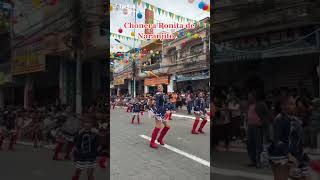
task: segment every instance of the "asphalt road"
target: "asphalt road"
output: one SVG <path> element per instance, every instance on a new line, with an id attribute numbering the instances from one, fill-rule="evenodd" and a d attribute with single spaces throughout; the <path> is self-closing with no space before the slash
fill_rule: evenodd
<path id="1" fill-rule="evenodd" d="M 53 154 L 52 150 L 44 149 L 34 149 L 33 147 L 21 145 L 17 145 L 16 150 L 12 152 L 5 149 L 0 152 L 0 179 L 3 180 L 71 180 L 73 174 L 74 168 L 71 161 L 55 161 L 51 160 L 52 154 Z M 103 180 L 110 179 L 106 169 L 96 168 L 95 173 L 95 180 Z M 80 180 L 87 180 L 84 172 Z"/>
<path id="2" fill-rule="evenodd" d="M 170 121 L 171 125 L 171 129 L 170 130 L 165 138 L 165 142 L 170 148 L 160 147 L 157 149 L 151 149 L 149 146 L 149 140 L 143 138 L 144 136 L 150 137 L 154 126 L 154 120 L 150 118 L 145 114 L 141 119 L 141 124 L 131 124 L 131 114 L 126 112 L 122 109 L 111 110 L 111 157 L 110 162 L 111 180 L 187 180 L 210 180 L 210 165 L 208 164 L 210 160 L 210 143 L 209 122 L 204 129 L 207 134 L 195 135 L 191 135 L 191 128 L 193 123 L 193 119 L 173 117 L 173 121 Z M 142 138 L 140 135 L 144 135 Z"/>

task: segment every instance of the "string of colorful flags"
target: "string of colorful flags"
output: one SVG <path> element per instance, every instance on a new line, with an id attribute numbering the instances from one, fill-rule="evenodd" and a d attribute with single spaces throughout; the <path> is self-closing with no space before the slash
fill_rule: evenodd
<path id="1" fill-rule="evenodd" d="M 145 40 L 139 39 L 137 39 L 135 38 L 122 35 L 110 32 L 110 37 L 117 38 L 120 40 L 132 40 L 137 42 L 141 42 Z"/>
<path id="2" fill-rule="evenodd" d="M 165 15 L 166 17 L 170 17 L 171 19 L 176 20 L 179 22 L 186 22 L 193 23 L 199 26 L 201 25 L 205 27 L 209 27 L 210 25 L 209 23 L 205 23 L 201 24 L 201 22 L 187 18 L 169 11 L 163 9 L 155 6 L 149 3 L 145 2 L 141 0 L 128 0 L 130 1 L 134 2 L 133 3 L 143 7 L 143 9 L 148 9 L 154 12 L 154 13 L 158 13 L 160 15 Z M 207 12 L 210 12 L 210 4 L 207 4 L 201 1 L 198 6 L 201 9 Z M 124 15 L 125 14 L 128 14 L 128 10 L 126 6 L 123 10 Z M 142 13 L 140 12 L 138 12 L 137 16 L 140 20 L 142 17 Z M 110 11 L 114 10 L 113 9 L 113 7 L 111 3 L 110 5 Z M 189 3 L 193 3 L 194 1 L 189 0 Z"/>

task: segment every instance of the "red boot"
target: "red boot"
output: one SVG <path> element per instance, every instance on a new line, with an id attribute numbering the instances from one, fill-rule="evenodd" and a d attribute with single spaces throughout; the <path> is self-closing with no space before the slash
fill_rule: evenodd
<path id="1" fill-rule="evenodd" d="M 167 127 L 165 126 L 162 130 L 159 137 L 157 141 L 162 145 L 164 145 L 163 139 L 166 134 L 170 128 L 171 127 Z"/>
<path id="2" fill-rule="evenodd" d="M 0 150 L 2 150 L 3 138 L 4 137 L 0 136 Z"/>
<path id="3" fill-rule="evenodd" d="M 311 166 L 312 170 L 319 174 L 320 174 L 320 161 L 312 160 L 310 163 L 310 168 Z"/>
<path id="4" fill-rule="evenodd" d="M 107 158 L 106 157 L 102 157 L 99 161 L 99 166 L 104 169 L 106 168 L 106 160 Z"/>
<path id="5" fill-rule="evenodd" d="M 158 147 L 156 143 L 155 142 L 155 141 L 160 130 L 160 128 L 155 127 L 152 133 L 150 144 L 150 147 L 153 148 L 157 148 Z"/>
<path id="6" fill-rule="evenodd" d="M 192 130 L 192 134 L 198 134 L 198 132 L 196 130 L 197 126 L 199 122 L 199 119 L 196 119 L 194 122 Z"/>
<path id="7" fill-rule="evenodd" d="M 88 176 L 88 180 L 95 180 L 94 176 L 92 175 L 93 176 Z"/>
<path id="8" fill-rule="evenodd" d="M 172 120 L 172 112 L 170 112 L 169 115 L 169 120 Z"/>
<path id="9" fill-rule="evenodd" d="M 201 124 L 198 130 L 198 132 L 203 133 L 204 133 L 202 130 L 205 125 L 207 122 L 207 121 L 208 120 L 204 119 Z"/>
<path id="10" fill-rule="evenodd" d="M 142 117 L 144 114 L 144 112 L 142 110 L 141 113 Z"/>
<path id="11" fill-rule="evenodd" d="M 72 151 L 74 146 L 73 143 L 69 143 L 67 149 L 64 159 L 66 160 L 70 160 L 71 158 L 70 159 L 70 154 Z"/>
<path id="12" fill-rule="evenodd" d="M 137 116 L 138 120 L 138 124 L 140 124 L 140 116 L 138 115 L 137 114 L 138 118 Z"/>
<path id="13" fill-rule="evenodd" d="M 74 176 L 73 175 L 72 180 L 79 180 L 79 176 Z"/>
<path id="14" fill-rule="evenodd" d="M 56 146 L 55 151 L 53 158 L 53 160 L 61 160 L 59 157 L 59 153 L 61 152 L 63 145 L 63 143 L 59 142 L 58 142 Z"/>
<path id="15" fill-rule="evenodd" d="M 132 122 L 130 123 L 134 124 L 134 122 L 135 116 L 132 117 Z"/>

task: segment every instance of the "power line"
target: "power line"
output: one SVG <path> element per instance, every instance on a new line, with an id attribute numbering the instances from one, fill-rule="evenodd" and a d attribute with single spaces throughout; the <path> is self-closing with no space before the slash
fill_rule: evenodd
<path id="1" fill-rule="evenodd" d="M 236 52 L 241 53 L 262 53 L 271 51 L 287 47 L 291 45 L 293 45 L 313 35 L 320 30 L 320 28 L 317 29 L 311 33 L 302 37 L 299 39 L 289 43 L 282 46 L 277 47 L 268 49 L 261 50 L 249 51 L 240 50 L 232 48 L 227 47 L 223 47 L 223 46 L 217 43 L 212 42 L 213 44 L 214 45 L 221 48 L 221 49 L 225 49 Z"/>
<path id="2" fill-rule="evenodd" d="M 195 57 L 195 55 L 189 55 L 188 57 L 180 58 L 176 60 L 176 62 L 180 60 L 181 61 L 180 59 L 186 60 L 193 59 L 191 58 Z M 181 65 L 176 63 L 174 64 L 162 66 L 158 69 L 163 68 L 170 67 L 179 65 Z M 121 72 L 117 73 L 114 74 L 117 74 L 124 73 L 124 71 L 125 71 L 132 67 L 132 65 L 125 67 Z M 203 53 L 203 52 L 199 54 L 196 54 L 199 56 L 204 55 L 208 55 L 208 53 Z M 208 59 L 200 59 L 202 60 L 197 59 L 197 61 L 204 61 Z M 183 63 L 180 64 L 183 65 Z"/>

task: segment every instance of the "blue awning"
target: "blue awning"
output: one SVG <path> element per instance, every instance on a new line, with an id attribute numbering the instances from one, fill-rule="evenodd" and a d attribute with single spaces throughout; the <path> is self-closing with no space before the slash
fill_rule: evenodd
<path id="1" fill-rule="evenodd" d="M 181 76 L 177 76 L 176 79 L 177 82 L 188 81 L 201 80 L 205 79 L 209 79 L 211 77 L 208 75 L 202 75 L 200 76 L 193 76 L 189 77 Z"/>

